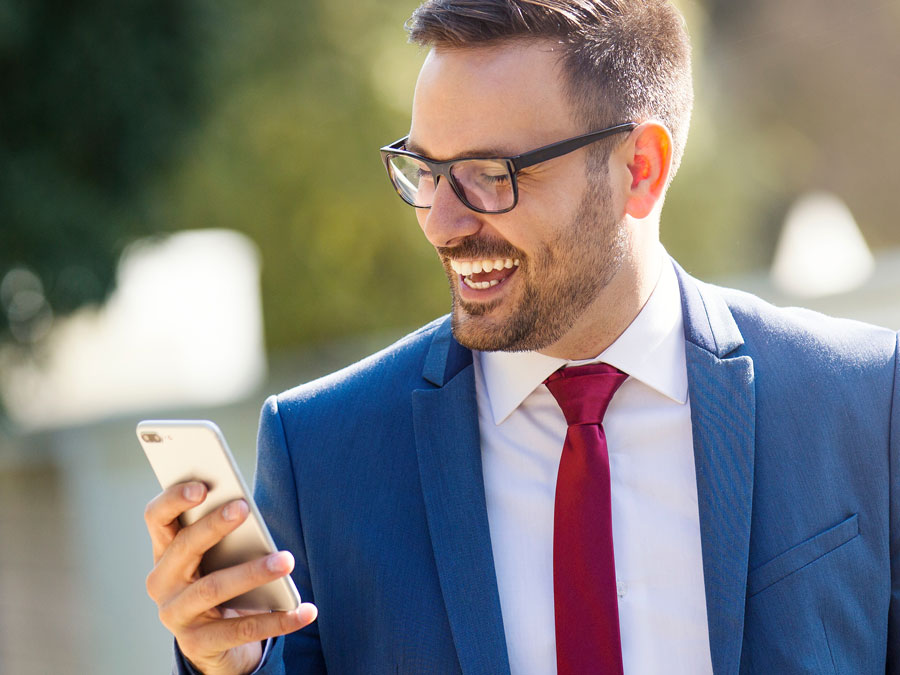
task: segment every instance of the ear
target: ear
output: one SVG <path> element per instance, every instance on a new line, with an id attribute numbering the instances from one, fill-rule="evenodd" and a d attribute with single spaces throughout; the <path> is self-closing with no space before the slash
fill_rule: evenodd
<path id="1" fill-rule="evenodd" d="M 628 144 L 629 148 L 634 148 L 626 162 L 631 176 L 631 184 L 627 194 L 625 212 L 635 218 L 640 219 L 647 217 L 661 201 L 666 189 L 672 162 L 672 138 L 668 129 L 660 123 L 651 121 L 641 124 L 632 132 L 633 146 Z"/>

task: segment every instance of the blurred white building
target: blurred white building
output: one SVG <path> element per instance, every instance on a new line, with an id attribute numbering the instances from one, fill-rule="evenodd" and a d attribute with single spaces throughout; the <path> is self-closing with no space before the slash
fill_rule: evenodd
<path id="1" fill-rule="evenodd" d="M 848 207 L 836 196 L 819 192 L 800 197 L 788 214 L 779 240 L 771 269 L 736 277 L 717 280 L 723 285 L 743 289 L 780 306 L 800 305 L 830 315 L 854 319 L 900 330 L 900 249 L 886 249 L 872 255 Z"/>
<path id="2" fill-rule="evenodd" d="M 69 317 L 56 321 L 41 346 L 39 358 L 23 359 L 21 353 L 6 349 L 0 387 L 7 412 L 20 425 L 32 429 L 80 424 L 130 412 L 188 405 L 217 405 L 241 399 L 261 383 L 266 371 L 259 275 L 259 257 L 255 245 L 241 233 L 221 230 L 182 231 L 162 239 L 137 242 L 126 251 L 119 266 L 116 289 L 104 306 L 84 309 Z"/>

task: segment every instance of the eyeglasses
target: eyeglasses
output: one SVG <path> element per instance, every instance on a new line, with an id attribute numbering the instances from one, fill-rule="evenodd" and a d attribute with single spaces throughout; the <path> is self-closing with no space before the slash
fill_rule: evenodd
<path id="1" fill-rule="evenodd" d="M 637 127 L 637 123 L 625 123 L 554 143 L 513 157 L 499 158 L 467 158 L 443 161 L 434 161 L 405 149 L 408 136 L 380 149 L 384 164 L 394 188 L 405 202 L 417 208 L 429 208 L 433 205 L 434 194 L 440 178 L 446 178 L 457 196 L 467 207 L 479 213 L 504 213 L 513 209 L 518 202 L 517 173 L 525 168 L 572 152 L 589 144 L 618 133 L 628 132 Z"/>

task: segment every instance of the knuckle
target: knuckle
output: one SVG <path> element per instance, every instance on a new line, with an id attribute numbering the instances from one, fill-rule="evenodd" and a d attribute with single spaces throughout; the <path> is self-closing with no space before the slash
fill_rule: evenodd
<path id="1" fill-rule="evenodd" d="M 145 580 L 145 586 L 148 596 L 155 601 L 157 597 L 157 576 L 158 576 L 156 568 L 155 568 L 149 572 Z"/>
<path id="2" fill-rule="evenodd" d="M 257 560 L 251 561 L 247 564 L 248 568 L 248 576 L 252 577 L 257 582 L 268 581 L 273 574 L 269 569 L 267 565 L 267 557 L 264 557 Z"/>
<path id="3" fill-rule="evenodd" d="M 163 603 L 158 605 L 158 617 L 161 623 L 171 632 L 175 632 L 176 625 L 174 613 L 171 603 Z"/>
<path id="4" fill-rule="evenodd" d="M 259 620 L 255 617 L 245 617 L 235 623 L 236 637 L 241 643 L 248 643 L 256 640 L 256 636 L 259 628 Z"/>
<path id="5" fill-rule="evenodd" d="M 288 618 L 288 615 L 284 612 L 280 612 L 278 615 L 278 620 L 279 630 L 282 634 L 295 630 L 294 622 Z"/>
<path id="6" fill-rule="evenodd" d="M 168 547 L 168 552 L 175 556 L 182 556 L 188 547 L 188 542 L 189 534 L 187 530 L 180 530 L 173 538 Z"/>
<path id="7" fill-rule="evenodd" d="M 206 529 L 213 533 L 225 533 L 229 528 L 231 522 L 224 517 L 224 507 L 223 507 L 210 514 L 205 518 L 204 522 Z"/>
<path id="8" fill-rule="evenodd" d="M 155 519 L 154 515 L 155 513 L 157 500 L 153 499 L 145 505 L 144 512 L 144 518 L 145 522 L 148 526 L 155 524 Z"/>
<path id="9" fill-rule="evenodd" d="M 206 575 L 194 584 L 195 591 L 199 600 L 211 606 L 218 604 L 218 600 L 221 590 L 221 585 L 216 575 Z"/>

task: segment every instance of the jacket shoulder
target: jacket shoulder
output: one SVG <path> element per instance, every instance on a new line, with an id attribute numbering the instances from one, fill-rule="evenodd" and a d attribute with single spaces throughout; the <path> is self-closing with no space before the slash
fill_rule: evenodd
<path id="1" fill-rule="evenodd" d="M 740 335 L 727 356 L 734 357 L 746 356 L 752 360 L 758 400 L 797 401 L 821 400 L 824 395 L 835 400 L 855 401 L 860 406 L 891 405 L 892 392 L 897 391 L 898 349 L 898 332 L 855 320 L 832 317 L 812 310 L 796 307 L 777 307 L 747 292 L 699 283 L 699 290 L 709 314 L 725 313 Z"/>
<path id="2" fill-rule="evenodd" d="M 422 385 L 422 373 L 428 352 L 437 334 L 442 331 L 449 320 L 445 315 L 403 337 L 381 350 L 341 369 L 332 373 L 284 391 L 276 396 L 278 408 L 283 412 L 298 406 L 331 401 L 338 403 L 366 397 L 377 398 L 383 402 L 392 394 L 409 391 Z"/>
<path id="3" fill-rule="evenodd" d="M 745 341 L 745 350 L 752 352 L 755 358 L 770 353 L 782 353 L 807 361 L 816 361 L 828 364 L 848 366 L 877 365 L 885 366 L 894 361 L 898 338 L 896 331 L 855 320 L 835 317 L 802 307 L 779 307 L 743 291 L 720 287 L 712 287 L 724 299 Z"/>

